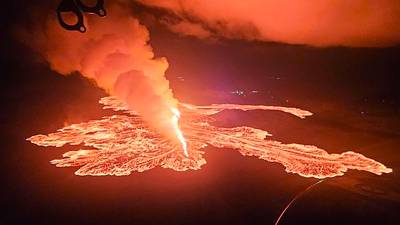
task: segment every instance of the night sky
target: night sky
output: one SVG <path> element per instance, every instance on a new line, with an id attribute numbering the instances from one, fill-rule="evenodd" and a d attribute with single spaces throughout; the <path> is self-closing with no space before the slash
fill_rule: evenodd
<path id="1" fill-rule="evenodd" d="M 400 166 L 399 144 L 400 145 L 400 46 L 395 44 L 388 47 L 320 47 L 298 44 L 294 45 L 270 41 L 234 39 L 227 37 L 201 39 L 172 32 L 155 19 L 166 12 L 161 9 L 155 9 L 132 2 L 132 13 L 137 16 L 150 32 L 150 43 L 156 56 L 165 56 L 170 64 L 166 74 L 175 97 L 180 101 L 195 104 L 225 103 L 258 104 L 298 107 L 313 112 L 314 116 L 302 121 L 279 112 L 246 112 L 228 111 L 217 115 L 219 125 L 229 127 L 245 125 L 268 130 L 276 139 L 285 143 L 311 144 L 326 149 L 331 153 L 355 150 L 392 168 L 395 172 L 380 176 L 358 171 L 350 171 L 342 177 L 329 179 L 316 186 L 299 199 L 285 215 L 280 224 L 399 224 L 400 188 L 398 173 Z M 2 173 L 0 225 L 32 224 L 96 224 L 101 225 L 150 224 L 273 224 L 281 211 L 294 196 L 319 180 L 286 173 L 281 165 L 249 157 L 245 158 L 235 151 L 210 147 L 206 149 L 207 163 L 201 170 L 181 173 L 161 168 L 124 177 L 79 177 L 74 175 L 75 168 L 57 168 L 48 162 L 65 152 L 76 149 L 73 145 L 60 148 L 35 146 L 24 139 L 33 135 L 53 132 L 67 124 L 82 122 L 114 114 L 98 105 L 98 99 L 108 94 L 77 72 L 66 76 L 51 70 L 48 62 L 15 36 L 20 27 L 34 28 L 35 21 L 41 21 L 57 7 L 57 1 L 19 1 L 2 2 L 0 56 L 2 105 L 0 115 L 1 134 L 0 163 Z"/>

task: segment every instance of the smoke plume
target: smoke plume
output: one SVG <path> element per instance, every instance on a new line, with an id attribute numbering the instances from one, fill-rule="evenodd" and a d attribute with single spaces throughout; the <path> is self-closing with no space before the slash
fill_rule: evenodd
<path id="1" fill-rule="evenodd" d="M 53 70 L 66 75 L 76 71 L 80 72 L 84 76 L 93 80 L 97 85 L 105 90 L 110 94 L 118 97 L 129 105 L 129 108 L 141 114 L 146 122 L 161 133 L 175 139 L 174 131 L 177 125 L 174 120 L 177 103 L 169 87 L 169 83 L 165 76 L 165 72 L 168 67 L 167 59 L 163 58 L 156 58 L 149 43 L 149 31 L 134 18 L 133 18 L 130 11 L 120 3 L 106 6 L 108 15 L 105 19 L 95 16 L 89 16 L 85 17 L 85 23 L 88 28 L 87 32 L 83 34 L 79 32 L 64 30 L 55 18 L 49 19 L 45 26 L 36 26 L 33 33 L 25 32 L 24 38 L 27 43 L 47 60 Z"/>
<path id="2" fill-rule="evenodd" d="M 303 1 L 281 0 L 187 0 L 183 1 L 177 0 L 139 0 L 145 5 L 163 8 L 174 14 L 177 19 L 162 19 L 163 23 L 167 25 L 173 32 L 204 38 L 204 36 L 279 42 L 294 44 L 303 44 L 315 46 L 341 46 L 364 47 L 376 47 L 400 44 L 400 0 L 381 0 L 377 1 L 361 0 L 313 0 Z"/>

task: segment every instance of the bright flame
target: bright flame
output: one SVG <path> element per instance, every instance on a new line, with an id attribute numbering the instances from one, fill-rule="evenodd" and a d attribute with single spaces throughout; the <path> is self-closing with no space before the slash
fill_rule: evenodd
<path id="1" fill-rule="evenodd" d="M 182 132 L 179 126 L 178 121 L 179 123 L 180 114 L 179 110 L 176 108 L 171 108 L 172 113 L 174 114 L 172 118 L 172 122 L 175 132 L 176 135 L 182 146 L 183 151 L 185 156 L 188 157 L 187 144 Z"/>

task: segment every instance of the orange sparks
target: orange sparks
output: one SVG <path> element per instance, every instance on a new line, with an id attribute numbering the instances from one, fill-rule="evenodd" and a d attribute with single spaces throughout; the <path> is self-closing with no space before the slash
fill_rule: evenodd
<path id="1" fill-rule="evenodd" d="M 60 147 L 66 144 L 85 146 L 77 151 L 70 151 L 63 154 L 63 158 L 50 161 L 58 167 L 80 167 L 74 174 L 95 176 L 104 175 L 128 175 L 134 172 L 142 172 L 158 166 L 178 171 L 195 170 L 200 169 L 206 162 L 203 156 L 205 147 L 209 145 L 219 148 L 228 148 L 237 150 L 244 156 L 254 156 L 263 160 L 282 164 L 287 172 L 297 174 L 304 177 L 324 178 L 340 176 L 350 169 L 366 171 L 379 175 L 393 171 L 381 163 L 357 153 L 350 151 L 339 154 L 330 154 L 326 151 L 315 146 L 298 144 L 285 144 L 271 139 L 271 135 L 266 131 L 249 127 L 220 128 L 209 124 L 214 120 L 211 116 L 227 109 L 245 110 L 277 110 L 291 114 L 301 119 L 313 114 L 302 109 L 271 106 L 260 106 L 225 104 L 216 104 L 208 106 L 197 106 L 185 104 L 180 104 L 182 116 L 176 108 L 172 109 L 175 116 L 172 118 L 175 125 L 176 135 L 180 141 L 179 145 L 159 134 L 149 127 L 143 121 L 138 113 L 128 109 L 127 105 L 114 97 L 104 97 L 100 101 L 104 108 L 125 113 L 105 117 L 101 119 L 68 126 L 48 135 L 36 135 L 26 139 L 33 143 L 42 146 L 53 146 Z M 178 120 L 181 116 L 180 125 L 178 127 Z"/>

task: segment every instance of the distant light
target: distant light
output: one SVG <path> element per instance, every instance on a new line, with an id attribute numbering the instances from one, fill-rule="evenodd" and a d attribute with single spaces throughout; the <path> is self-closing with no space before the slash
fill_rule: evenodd
<path id="1" fill-rule="evenodd" d="M 229 93 L 240 96 L 245 96 L 246 95 L 244 91 L 242 90 L 234 90 L 236 91 L 232 91 Z"/>

